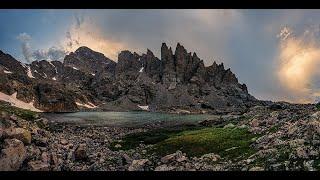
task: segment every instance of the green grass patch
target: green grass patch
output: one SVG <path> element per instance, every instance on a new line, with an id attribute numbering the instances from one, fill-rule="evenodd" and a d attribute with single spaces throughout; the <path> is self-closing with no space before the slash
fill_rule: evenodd
<path id="1" fill-rule="evenodd" d="M 224 158 L 233 159 L 244 158 L 256 152 L 250 145 L 252 142 L 252 138 L 257 136 L 252 134 L 246 129 L 232 128 L 204 128 L 206 129 L 186 131 L 176 134 L 176 135 L 156 144 L 154 147 L 154 151 L 160 155 L 164 155 L 172 153 L 178 150 L 185 152 L 189 156 L 200 156 L 204 154 L 211 153 L 216 153 Z"/>
<path id="2" fill-rule="evenodd" d="M 35 112 L 28 110 L 23 109 L 11 106 L 8 104 L 4 103 L 0 103 L 0 110 L 3 111 L 4 111 L 10 114 L 14 114 L 19 117 L 26 120 L 30 120 L 30 121 L 34 120 L 38 117 L 38 113 L 36 112 Z"/>
<path id="3" fill-rule="evenodd" d="M 140 133 L 130 134 L 124 137 L 121 142 L 116 141 L 110 144 L 110 149 L 113 150 L 127 150 L 132 149 L 136 147 L 140 144 L 142 143 L 147 145 L 151 144 L 155 144 L 165 140 L 183 131 L 187 130 L 196 129 L 200 127 L 192 126 L 182 126 L 180 127 L 175 127 L 158 129 Z M 117 148 L 114 146 L 118 144 L 120 144 L 122 148 Z"/>

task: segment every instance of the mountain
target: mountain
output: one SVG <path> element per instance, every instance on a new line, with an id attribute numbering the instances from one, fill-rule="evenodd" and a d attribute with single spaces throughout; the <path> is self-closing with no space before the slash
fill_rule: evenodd
<path id="1" fill-rule="evenodd" d="M 119 53 L 117 62 L 105 57 L 102 53 L 96 52 L 87 47 L 80 47 L 76 51 L 66 55 L 63 62 L 42 60 L 33 62 L 29 64 L 24 64 L 15 59 L 10 55 L 0 51 L 0 99 L 10 101 L 9 99 L 30 104 L 40 111 L 53 112 L 71 112 L 81 110 L 113 110 L 117 111 L 136 110 L 141 110 L 175 112 L 193 112 L 197 113 L 206 112 L 218 113 L 241 112 L 260 102 L 249 94 L 245 84 L 240 84 L 237 78 L 230 69 L 225 69 L 223 63 L 219 64 L 215 62 L 210 66 L 206 67 L 201 59 L 194 53 L 188 52 L 179 42 L 174 52 L 164 42 L 161 47 L 161 59 L 157 58 L 148 48 L 147 53 L 141 55 L 125 50 Z"/>

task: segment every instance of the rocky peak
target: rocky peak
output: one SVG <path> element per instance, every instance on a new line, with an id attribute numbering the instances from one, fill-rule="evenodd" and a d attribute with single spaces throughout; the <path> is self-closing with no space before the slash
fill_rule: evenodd
<path id="1" fill-rule="evenodd" d="M 87 60 L 96 60 L 103 59 L 105 58 L 103 54 L 98 52 L 94 51 L 91 49 L 85 46 L 81 46 L 83 47 L 80 47 L 74 52 L 78 57 L 82 59 L 87 58 Z"/>
<path id="2" fill-rule="evenodd" d="M 177 82 L 184 82 L 185 80 L 185 71 L 189 62 L 191 62 L 192 56 L 191 58 L 191 53 L 188 53 L 186 49 L 178 43 L 176 47 L 175 53 L 174 58 L 175 56 L 175 61 L 177 77 Z"/>
<path id="3" fill-rule="evenodd" d="M 176 81 L 176 69 L 175 60 L 172 51 L 171 46 L 169 49 L 165 43 L 163 43 L 161 49 L 161 58 L 162 66 L 161 75 L 163 83 L 167 86 L 175 87 Z"/>
<path id="4" fill-rule="evenodd" d="M 79 69 L 87 73 L 93 74 L 100 73 L 105 73 L 113 74 L 115 69 L 116 63 L 110 59 L 106 57 L 101 53 L 94 51 L 87 47 L 83 46 L 79 48 L 73 53 L 71 52 L 70 54 L 66 56 L 64 60 L 64 64 L 73 68 Z"/>
<path id="5" fill-rule="evenodd" d="M 141 69 L 142 65 L 140 61 L 139 62 L 140 56 L 136 53 L 131 53 L 130 51 L 126 50 L 122 51 L 121 51 L 118 56 L 118 62 L 116 66 L 116 75 L 118 75 L 122 73 L 131 71 L 136 72 L 137 72 Z"/>
<path id="6" fill-rule="evenodd" d="M 149 49 L 147 49 L 147 55 L 150 56 L 154 56 L 153 52 Z"/>
<path id="7" fill-rule="evenodd" d="M 169 66 L 175 67 L 174 66 L 174 60 L 172 51 L 171 46 L 169 49 L 166 44 L 167 43 L 162 43 L 161 50 L 161 59 L 163 63 Z"/>
<path id="8" fill-rule="evenodd" d="M 27 69 L 23 65 L 23 64 L 14 58 L 12 56 L 1 51 L 0 52 L 0 65 L 2 65 L 7 71 L 14 72 L 20 74 L 26 74 Z"/>
<path id="9" fill-rule="evenodd" d="M 151 50 L 147 49 L 147 53 L 142 55 L 140 60 L 143 65 L 143 72 L 144 72 L 155 81 L 158 82 L 160 81 L 160 77 L 162 68 L 161 62 L 158 58 L 154 56 L 153 52 Z"/>

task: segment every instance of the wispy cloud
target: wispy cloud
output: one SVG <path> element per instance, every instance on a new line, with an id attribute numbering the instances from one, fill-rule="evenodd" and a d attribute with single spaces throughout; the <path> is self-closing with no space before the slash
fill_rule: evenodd
<path id="1" fill-rule="evenodd" d="M 64 48 L 60 46 L 60 47 L 53 46 L 47 49 L 41 49 L 33 50 L 31 46 L 30 42 L 32 39 L 32 37 L 28 34 L 24 32 L 25 33 L 20 33 L 17 37 L 17 39 L 21 41 L 21 45 L 22 53 L 27 63 L 30 63 L 35 60 L 63 60 L 63 59 L 67 53 L 67 52 Z"/>
<path id="2" fill-rule="evenodd" d="M 25 33 L 20 33 L 17 37 L 17 39 L 21 41 L 21 45 L 22 53 L 25 59 L 28 63 L 32 62 L 32 53 L 30 45 L 31 36 L 28 34 L 24 32 Z"/>

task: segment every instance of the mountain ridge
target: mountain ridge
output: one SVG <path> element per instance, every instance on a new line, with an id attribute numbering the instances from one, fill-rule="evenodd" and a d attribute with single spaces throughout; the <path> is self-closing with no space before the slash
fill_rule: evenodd
<path id="1" fill-rule="evenodd" d="M 161 58 L 156 57 L 149 49 L 140 55 L 135 52 L 124 50 L 119 53 L 117 63 L 100 53 L 83 46 L 65 56 L 63 62 L 42 60 L 33 62 L 29 64 L 24 64 L 15 59 L 11 55 L 0 52 L 0 92 L 10 95 L 17 92 L 17 98 L 28 103 L 34 100 L 34 106 L 43 111 L 54 112 L 78 111 L 82 109 L 89 110 L 83 107 L 99 107 L 95 110 L 139 110 L 141 106 L 148 106 L 149 111 L 175 111 L 182 109 L 195 113 L 208 112 L 225 112 L 240 111 L 260 102 L 248 93 L 247 86 L 239 83 L 237 77 L 229 68 L 225 69 L 223 63 L 218 64 L 214 61 L 211 66 L 205 66 L 203 62 L 195 52 L 189 52 L 178 42 L 174 54 L 171 48 L 162 42 L 161 49 Z"/>

